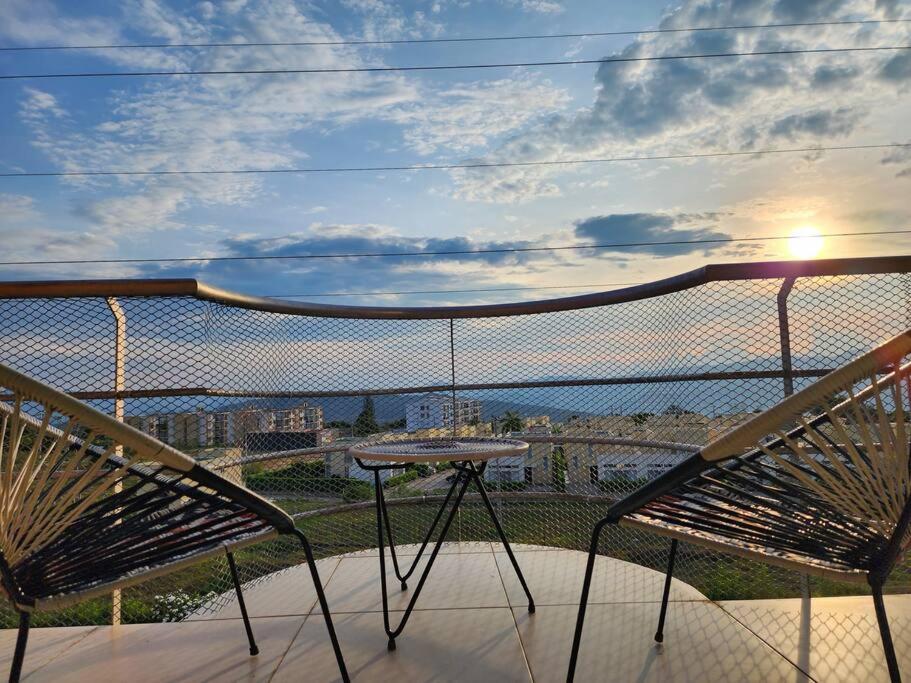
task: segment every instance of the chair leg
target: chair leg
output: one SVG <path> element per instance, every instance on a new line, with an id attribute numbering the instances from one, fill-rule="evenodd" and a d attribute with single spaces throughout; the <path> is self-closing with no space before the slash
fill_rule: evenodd
<path id="1" fill-rule="evenodd" d="M 871 583 L 875 610 L 879 627 L 886 660 L 890 676 L 891 683 L 901 683 L 901 677 L 890 629 L 883 600 L 882 587 L 881 583 Z"/>
<path id="2" fill-rule="evenodd" d="M 30 613 L 24 611 L 20 613 L 20 620 L 18 634 L 11 668 L 9 678 L 9 683 L 18 683 L 21 673 L 26 647 L 29 630 L 30 620 Z"/>
<path id="3" fill-rule="evenodd" d="M 587 604 L 593 573 L 594 565 L 601 533 L 608 520 L 603 518 L 594 528 L 591 541 L 577 617 L 567 677 L 567 683 L 572 683 L 574 678 Z"/>
<path id="4" fill-rule="evenodd" d="M 334 627 L 328 605 L 309 542 L 304 534 L 299 530 L 295 528 L 294 533 L 300 541 L 304 550 L 312 579 L 318 598 L 336 658 L 340 673 L 344 683 L 350 683 L 350 679 Z"/>
<path id="5" fill-rule="evenodd" d="M 254 656 L 258 654 L 259 650 L 256 644 L 247 611 L 243 595 L 233 554 L 228 550 L 227 557 L 241 613 L 249 644 L 250 655 Z"/>
<path id="6" fill-rule="evenodd" d="M 670 590 L 675 560 L 678 544 L 678 539 L 672 539 L 671 548 L 668 563 L 659 618 L 658 626 L 654 637 L 655 641 L 659 643 L 663 642 L 663 633 Z"/>

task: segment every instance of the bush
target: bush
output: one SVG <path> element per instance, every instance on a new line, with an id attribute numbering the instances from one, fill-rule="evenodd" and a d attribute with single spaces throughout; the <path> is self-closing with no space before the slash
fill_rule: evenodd
<path id="1" fill-rule="evenodd" d="M 187 616 L 195 611 L 204 603 L 217 597 L 217 593 L 211 592 L 199 595 L 190 594 L 182 589 L 178 589 L 168 594 L 154 596 L 150 621 L 161 622 L 176 622 L 181 621 Z"/>
<path id="2" fill-rule="evenodd" d="M 247 487 L 259 491 L 295 491 L 302 489 L 302 481 L 312 482 L 319 482 L 325 485 L 325 480 L 332 479 L 325 476 L 325 464 L 321 461 L 295 462 L 290 466 L 275 470 L 247 472 L 245 479 Z"/>
<path id="3" fill-rule="evenodd" d="M 411 470 L 407 470 L 401 474 L 393 476 L 386 480 L 383 484 L 384 488 L 391 488 L 414 480 L 418 478 L 418 472 L 412 468 Z"/>
<path id="4" fill-rule="evenodd" d="M 353 502 L 370 499 L 373 495 L 373 487 L 367 483 L 356 479 L 348 479 L 347 482 L 341 492 L 342 499 L 346 502 Z"/>

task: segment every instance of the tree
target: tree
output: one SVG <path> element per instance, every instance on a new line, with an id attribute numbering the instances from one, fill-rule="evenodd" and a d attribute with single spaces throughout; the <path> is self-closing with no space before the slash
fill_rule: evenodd
<path id="1" fill-rule="evenodd" d="M 364 400 L 362 411 L 357 417 L 354 423 L 353 432 L 353 436 L 366 436 L 380 431 L 375 415 L 374 403 L 372 397 L 368 396 Z"/>
<path id="2" fill-rule="evenodd" d="M 567 469 L 565 455 L 565 448 L 563 444 L 556 444 L 552 450 L 552 481 L 555 492 L 566 492 L 566 471 Z M 557 435 L 562 433 L 562 428 L 558 425 L 554 425 L 551 430 L 552 435 Z"/>
<path id="3" fill-rule="evenodd" d="M 524 426 L 524 421 L 518 413 L 514 411 L 506 411 L 499 421 L 499 425 L 501 433 L 512 432 L 517 432 L 522 430 Z"/>

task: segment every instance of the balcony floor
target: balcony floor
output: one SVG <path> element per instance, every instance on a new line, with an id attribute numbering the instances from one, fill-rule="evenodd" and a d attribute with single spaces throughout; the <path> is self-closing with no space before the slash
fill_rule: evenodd
<path id="1" fill-rule="evenodd" d="M 355 681 L 564 681 L 586 555 L 582 552 L 518 545 L 516 552 L 537 604 L 537 614 L 527 614 L 524 596 L 501 546 L 484 543 L 446 544 L 394 652 L 388 653 L 382 623 L 376 550 L 320 560 L 318 564 L 349 669 Z M 663 646 L 653 642 L 663 581 L 661 573 L 614 559 L 599 557 L 589 606 L 577 681 L 805 681 L 804 671 L 819 681 L 869 681 L 888 680 L 870 597 L 813 599 L 807 611 L 797 599 L 713 603 L 689 585 L 674 581 Z M 336 664 L 306 567 L 295 567 L 252 585 L 244 592 L 261 654 L 250 658 L 236 603 L 182 623 L 33 629 L 25 662 L 24 680 L 36 682 L 107 680 L 137 683 L 164 681 L 337 681 Z M 911 596 L 888 596 L 887 605 L 902 670 L 911 670 Z M 0 631 L 0 667 L 8 667 L 16 631 Z M 402 610 L 410 593 L 401 593 L 395 580 L 390 583 L 392 608 Z M 399 555 L 407 563 L 417 547 L 405 545 Z"/>

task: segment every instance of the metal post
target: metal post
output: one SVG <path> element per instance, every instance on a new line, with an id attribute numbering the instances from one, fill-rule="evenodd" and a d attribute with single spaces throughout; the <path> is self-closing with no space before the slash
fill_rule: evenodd
<path id="1" fill-rule="evenodd" d="M 454 342 L 454 319 L 450 318 L 449 321 L 450 341 L 451 363 L 451 380 L 452 392 L 451 390 L 452 402 L 451 429 L 453 438 L 457 437 L 457 406 L 456 383 L 455 355 Z"/>
<path id="2" fill-rule="evenodd" d="M 116 395 L 125 390 L 125 364 L 124 357 L 126 345 L 126 317 L 116 297 L 107 297 L 106 302 L 113 316 L 115 323 L 114 368 L 114 387 L 115 395 L 113 411 L 113 417 L 121 423 L 124 419 L 124 399 Z M 111 623 L 115 626 L 121 624 L 121 589 L 115 589 L 112 593 L 112 618 Z M 123 455 L 123 445 L 117 445 L 114 453 L 117 457 Z M 118 482 L 114 488 L 114 494 L 119 493 L 122 489 L 122 483 Z"/>
<path id="3" fill-rule="evenodd" d="M 777 300 L 782 368 L 783 374 L 784 396 L 790 396 L 793 392 L 793 374 L 787 301 L 797 278 L 790 277 L 784 279 L 777 295 Z"/>
<path id="4" fill-rule="evenodd" d="M 777 295 L 777 302 L 782 369 L 783 375 L 783 392 L 785 397 L 792 395 L 794 391 L 793 380 L 793 368 L 791 351 L 788 306 L 788 298 L 796 281 L 796 277 L 789 277 L 784 279 Z M 801 619 L 808 621 L 810 617 L 810 595 L 809 578 L 807 574 L 802 573 L 799 580 L 802 600 Z M 802 627 L 801 632 L 805 632 Z"/>

